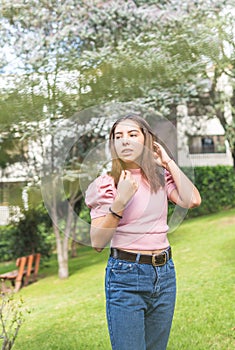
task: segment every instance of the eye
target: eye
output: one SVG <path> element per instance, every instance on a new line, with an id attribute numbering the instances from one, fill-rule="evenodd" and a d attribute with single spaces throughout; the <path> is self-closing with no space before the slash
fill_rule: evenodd
<path id="1" fill-rule="evenodd" d="M 130 137 L 137 137 L 137 134 L 136 133 L 132 133 L 131 135 L 130 133 Z"/>

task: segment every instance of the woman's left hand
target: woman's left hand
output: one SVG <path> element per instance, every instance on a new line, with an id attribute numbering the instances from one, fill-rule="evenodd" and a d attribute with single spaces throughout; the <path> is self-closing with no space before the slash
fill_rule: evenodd
<path id="1" fill-rule="evenodd" d="M 163 146 L 156 142 L 154 142 L 154 157 L 157 164 L 162 167 L 167 168 L 167 165 L 171 159 L 167 152 L 166 151 Z"/>

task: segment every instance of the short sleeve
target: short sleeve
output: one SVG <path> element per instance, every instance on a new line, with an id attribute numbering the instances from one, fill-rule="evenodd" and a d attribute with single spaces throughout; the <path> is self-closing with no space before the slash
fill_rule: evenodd
<path id="1" fill-rule="evenodd" d="M 166 188 L 167 196 L 169 197 L 171 192 L 175 189 L 177 188 L 172 176 L 170 172 L 166 170 L 165 171 L 165 180 Z"/>
<path id="2" fill-rule="evenodd" d="M 109 212 L 109 208 L 111 205 L 116 195 L 116 188 L 114 183 L 114 179 L 109 175 L 105 174 L 100 176 L 90 184 L 85 194 L 85 202 L 87 206 L 91 209 L 90 213 L 91 219 L 99 217 L 104 216 Z"/>

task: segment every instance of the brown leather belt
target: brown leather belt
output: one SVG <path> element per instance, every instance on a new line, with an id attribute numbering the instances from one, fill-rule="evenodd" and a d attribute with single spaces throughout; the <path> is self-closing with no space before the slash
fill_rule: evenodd
<path id="1" fill-rule="evenodd" d="M 111 252 L 110 256 L 117 259 L 124 260 L 130 262 L 137 262 L 141 264 L 150 264 L 154 266 L 161 266 L 165 265 L 168 260 L 171 259 L 172 255 L 171 247 L 170 247 L 158 254 L 148 255 L 147 255 L 140 254 L 138 260 L 138 254 L 125 251 L 117 249 L 118 248 L 111 248 Z"/>

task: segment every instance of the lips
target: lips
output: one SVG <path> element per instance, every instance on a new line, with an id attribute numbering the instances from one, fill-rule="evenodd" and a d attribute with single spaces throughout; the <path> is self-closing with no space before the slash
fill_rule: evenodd
<path id="1" fill-rule="evenodd" d="M 123 149 L 121 152 L 121 154 L 126 155 L 130 154 L 134 151 L 131 149 Z"/>

